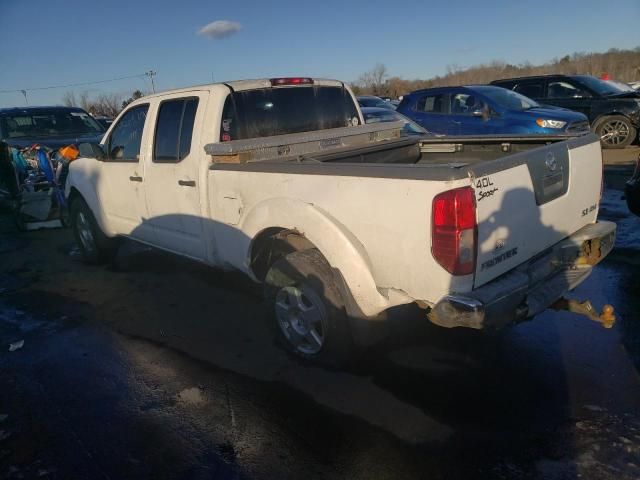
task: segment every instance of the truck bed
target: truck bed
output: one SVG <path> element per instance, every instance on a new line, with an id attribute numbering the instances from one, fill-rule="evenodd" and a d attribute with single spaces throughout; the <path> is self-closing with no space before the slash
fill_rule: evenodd
<path id="1" fill-rule="evenodd" d="M 359 164 L 379 164 L 444 166 L 458 170 L 465 166 L 480 164 L 567 140 L 591 142 L 590 135 L 579 137 L 562 135 L 554 136 L 509 136 L 449 137 L 424 136 L 402 137 L 400 133 L 401 123 L 384 123 L 265 138 L 208 144 L 204 149 L 212 158 L 213 163 L 272 163 Z"/>

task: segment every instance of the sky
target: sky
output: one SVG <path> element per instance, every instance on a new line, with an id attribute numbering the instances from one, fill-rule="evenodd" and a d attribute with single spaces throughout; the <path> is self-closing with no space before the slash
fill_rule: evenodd
<path id="1" fill-rule="evenodd" d="M 227 80 L 284 76 L 313 76 L 353 81 L 377 63 L 384 63 L 390 75 L 408 78 L 426 78 L 446 73 L 447 64 L 464 67 L 495 60 L 518 64 L 527 61 L 537 64 L 575 52 L 601 52 L 613 48 L 634 48 L 640 45 L 640 0 L 615 0 L 615 13 L 610 2 L 591 0 L 520 1 L 476 0 L 421 1 L 407 0 L 400 2 L 372 0 L 272 1 L 238 0 L 224 2 L 209 0 L 0 0 L 0 107 L 26 105 L 22 93 L 4 91 L 73 84 L 138 75 L 150 70 L 158 72 L 154 79 L 158 90 Z M 127 94 L 138 88 L 146 93 L 152 89 L 148 77 L 138 77 L 86 86 L 27 91 L 30 105 L 61 104 L 65 91 Z"/>

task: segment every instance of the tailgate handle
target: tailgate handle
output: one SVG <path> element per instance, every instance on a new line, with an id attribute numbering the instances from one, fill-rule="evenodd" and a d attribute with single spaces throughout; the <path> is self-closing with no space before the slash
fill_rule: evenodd
<path id="1" fill-rule="evenodd" d="M 178 183 L 181 186 L 185 186 L 194 187 L 196 186 L 196 182 L 192 180 L 179 180 Z"/>
<path id="2" fill-rule="evenodd" d="M 143 181 L 142 177 L 138 176 L 130 176 L 129 179 L 130 181 L 137 182 L 141 182 Z"/>

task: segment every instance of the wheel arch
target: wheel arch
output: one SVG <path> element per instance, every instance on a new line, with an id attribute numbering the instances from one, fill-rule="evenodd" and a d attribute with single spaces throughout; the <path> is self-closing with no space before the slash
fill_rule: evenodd
<path id="1" fill-rule="evenodd" d="M 297 200 L 285 198 L 276 198 L 258 204 L 248 213 L 242 223 L 241 230 L 252 240 L 245 255 L 245 264 L 252 275 L 259 280 L 263 280 L 259 276 L 265 270 L 265 265 L 255 264 L 259 252 L 265 255 L 264 248 L 271 242 L 279 247 L 290 248 L 294 251 L 306 248 L 317 248 L 342 282 L 358 310 L 365 316 L 372 317 L 392 306 L 388 298 L 382 295 L 376 285 L 371 264 L 364 246 L 347 228 L 325 211 L 314 205 Z M 280 254 L 275 251 L 274 260 Z"/>

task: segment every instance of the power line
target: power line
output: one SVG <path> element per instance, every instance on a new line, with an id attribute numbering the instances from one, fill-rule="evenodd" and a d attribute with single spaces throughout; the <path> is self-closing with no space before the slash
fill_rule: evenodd
<path id="1" fill-rule="evenodd" d="M 29 88 L 15 89 L 4 90 L 0 90 L 0 93 L 15 93 L 17 92 L 22 93 L 26 91 L 48 90 L 50 89 L 65 88 L 98 84 L 105 83 L 127 79 L 136 78 L 142 78 L 149 75 L 146 73 L 142 73 L 144 74 L 139 74 L 126 76 L 104 80 L 86 82 L 71 84 Z M 155 75 L 155 72 L 152 73 Z"/>

